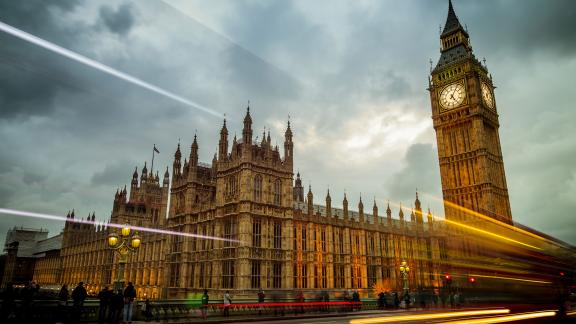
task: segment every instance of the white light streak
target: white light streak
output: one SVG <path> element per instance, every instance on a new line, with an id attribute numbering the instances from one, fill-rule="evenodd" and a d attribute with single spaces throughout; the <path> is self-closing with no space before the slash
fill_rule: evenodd
<path id="1" fill-rule="evenodd" d="M 142 80 L 132 76 L 72 51 L 50 42 L 33 35 L 0 21 L 0 30 L 26 41 L 56 53 L 83 64 L 119 78 L 141 87 L 179 102 L 217 117 L 224 117 L 221 113 L 194 102 Z"/>
<path id="2" fill-rule="evenodd" d="M 94 225 L 98 225 L 98 222 L 88 220 L 72 218 L 41 213 L 37 213 L 10 209 L 0 208 L 0 214 L 12 215 L 26 217 L 43 219 L 57 221 L 67 221 L 75 223 Z M 166 230 L 136 226 L 128 224 L 131 229 L 142 232 L 146 232 L 170 235 L 176 235 L 180 236 L 214 240 L 220 241 L 241 242 L 237 240 L 227 239 L 219 237 L 200 235 L 189 233 Z M 120 229 L 126 226 L 126 224 L 106 223 L 102 224 L 107 227 L 119 228 Z"/>

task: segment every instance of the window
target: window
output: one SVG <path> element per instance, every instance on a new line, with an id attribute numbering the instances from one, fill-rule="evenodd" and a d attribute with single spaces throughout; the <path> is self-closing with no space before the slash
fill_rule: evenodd
<path id="1" fill-rule="evenodd" d="M 302 265 L 301 270 L 302 276 L 301 274 L 302 280 L 302 288 L 308 288 L 307 281 L 308 283 L 307 276 L 307 267 L 306 265 Z"/>
<path id="2" fill-rule="evenodd" d="M 282 226 L 280 222 L 275 222 L 274 225 L 274 235 L 273 248 L 277 249 L 281 249 L 282 247 Z"/>
<path id="3" fill-rule="evenodd" d="M 256 289 L 261 287 L 261 279 L 260 274 L 261 276 L 261 266 L 260 261 L 254 260 L 252 261 L 251 262 L 251 288 Z"/>
<path id="4" fill-rule="evenodd" d="M 325 265 L 323 265 L 322 268 L 321 279 L 321 283 L 322 287 L 320 288 L 327 288 L 327 269 Z"/>
<path id="5" fill-rule="evenodd" d="M 282 264 L 279 262 L 274 262 L 273 265 L 273 288 L 281 288 L 281 268 Z"/>
<path id="6" fill-rule="evenodd" d="M 223 262 L 222 267 L 222 287 L 225 288 L 234 288 L 234 261 L 232 260 L 227 260 Z"/>
<path id="7" fill-rule="evenodd" d="M 339 253 L 342 254 L 344 253 L 344 236 L 342 231 L 340 231 L 339 234 Z"/>
<path id="8" fill-rule="evenodd" d="M 178 263 L 175 263 L 170 265 L 170 287 L 178 287 L 179 285 L 179 272 L 180 268 Z"/>
<path id="9" fill-rule="evenodd" d="M 205 263 L 200 263 L 199 270 L 199 279 L 198 288 L 202 288 L 206 287 L 205 284 L 205 273 L 206 275 Z"/>
<path id="10" fill-rule="evenodd" d="M 262 176 L 258 175 L 254 178 L 254 186 L 253 199 L 257 202 L 261 202 L 262 200 Z"/>
<path id="11" fill-rule="evenodd" d="M 307 251 L 307 241 L 306 232 L 306 228 L 304 225 L 302 228 L 302 239 L 301 237 L 302 243 L 302 251 Z"/>
<path id="12" fill-rule="evenodd" d="M 368 287 L 371 288 L 376 283 L 377 279 L 377 277 L 376 277 L 378 269 L 376 265 L 368 265 L 367 269 L 368 271 Z"/>
<path id="13" fill-rule="evenodd" d="M 237 238 L 237 232 L 236 223 L 234 219 L 228 219 L 224 221 L 224 239 L 226 239 L 224 242 L 224 247 L 229 247 L 233 246 L 233 242 L 229 241 L 232 240 L 236 240 Z"/>
<path id="14" fill-rule="evenodd" d="M 297 227 L 294 227 L 293 230 L 293 250 L 296 251 L 297 249 Z"/>
<path id="15" fill-rule="evenodd" d="M 282 203 L 281 198 L 282 200 L 281 190 L 282 192 L 282 183 L 280 179 L 277 179 L 274 184 L 274 204 L 277 205 L 281 205 Z"/>
<path id="16" fill-rule="evenodd" d="M 258 218 L 254 218 L 253 220 L 252 233 L 252 246 L 255 247 L 261 247 L 261 228 L 262 228 L 261 224 L 261 220 Z"/>
<path id="17" fill-rule="evenodd" d="M 324 252 L 326 252 L 326 233 L 325 229 L 322 229 L 321 232 L 321 250 Z"/>

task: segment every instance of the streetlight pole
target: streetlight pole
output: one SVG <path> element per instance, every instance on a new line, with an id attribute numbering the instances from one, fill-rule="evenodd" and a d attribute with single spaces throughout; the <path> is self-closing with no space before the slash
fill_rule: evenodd
<path id="1" fill-rule="evenodd" d="M 404 295 L 408 294 L 409 290 L 408 281 L 408 274 L 410 269 L 406 261 L 404 259 L 401 263 L 400 267 L 400 271 L 403 281 L 403 285 Z"/>
<path id="2" fill-rule="evenodd" d="M 108 247 L 118 253 L 119 257 L 118 268 L 118 272 L 117 279 L 115 285 L 115 290 L 122 289 L 124 288 L 124 274 L 125 266 L 127 262 L 128 254 L 131 252 L 135 252 L 139 247 L 141 243 L 141 239 L 136 232 L 131 231 L 130 227 L 126 224 L 121 230 L 120 236 L 113 232 L 108 235 Z"/>

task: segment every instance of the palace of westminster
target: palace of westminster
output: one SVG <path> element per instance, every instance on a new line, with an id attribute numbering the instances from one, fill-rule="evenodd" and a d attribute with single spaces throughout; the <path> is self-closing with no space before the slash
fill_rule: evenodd
<path id="1" fill-rule="evenodd" d="M 443 276 L 455 252 L 451 239 L 454 235 L 445 221 L 463 219 L 462 211 L 452 206 L 458 205 L 504 223 L 513 225 L 498 131 L 499 124 L 491 77 L 486 68 L 474 57 L 467 30 L 460 24 L 450 1 L 447 20 L 441 35 L 441 56 L 430 77 L 429 90 L 431 100 L 433 124 L 436 131 L 443 196 L 445 200 L 445 220 L 433 217 L 429 211 L 423 211 L 417 193 L 411 209 L 391 211 L 390 206 L 377 206 L 376 202 L 366 202 L 372 213 L 367 212 L 361 198 L 358 205 L 350 208 L 344 193 L 341 209 L 332 207 L 332 198 L 329 191 L 322 198 L 314 197 L 310 188 L 304 188 L 299 172 L 294 178 L 293 134 L 289 121 L 285 130 L 283 152 L 272 144 L 269 132 L 259 143 L 254 140 L 253 123 L 248 106 L 243 122 L 242 137 L 230 140 L 226 122 L 221 126 L 218 152 L 209 165 L 198 161 L 199 144 L 195 135 L 188 157 L 183 157 L 179 143 L 174 155 L 171 176 L 167 167 L 162 180 L 145 166 L 140 170 L 134 170 L 130 187 L 115 192 L 110 222 L 196 235 L 168 235 L 157 232 L 140 232 L 142 246 L 128 256 L 123 280 L 133 282 L 140 298 L 185 298 L 188 293 L 207 290 L 215 297 L 227 290 L 234 296 L 254 297 L 259 289 L 281 291 L 301 290 L 308 293 L 320 290 L 335 293 L 350 289 L 357 290 L 364 296 L 373 296 L 375 290 L 402 290 L 403 282 L 397 267 L 406 259 L 410 267 L 408 278 L 411 288 L 435 289 L 443 286 Z M 68 214 L 63 233 L 53 238 L 61 241 L 60 245 L 44 250 L 35 260 L 33 279 L 42 285 L 67 284 L 73 286 L 82 280 L 93 293 L 114 284 L 118 275 L 118 256 L 107 245 L 108 233 L 120 230 L 108 226 L 76 222 L 77 217 L 74 211 Z M 15 276 L 8 253 L 3 284 Z M 86 220 L 96 221 L 94 213 Z"/>

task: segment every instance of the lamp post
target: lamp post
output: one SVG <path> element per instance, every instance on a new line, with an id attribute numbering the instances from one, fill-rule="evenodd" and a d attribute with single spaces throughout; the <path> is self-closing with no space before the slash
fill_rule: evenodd
<path id="1" fill-rule="evenodd" d="M 400 267 L 400 271 L 403 281 L 403 288 L 405 296 L 409 291 L 408 280 L 408 274 L 410 269 L 406 261 L 404 259 L 401 263 Z"/>
<path id="2" fill-rule="evenodd" d="M 134 232 L 130 228 L 127 224 L 120 230 L 120 235 L 113 232 L 108 235 L 108 244 L 109 248 L 117 252 L 119 256 L 119 263 L 117 280 L 115 286 L 115 290 L 122 289 L 124 288 L 124 271 L 125 265 L 127 261 L 128 254 L 137 250 L 141 243 L 141 238 Z"/>

